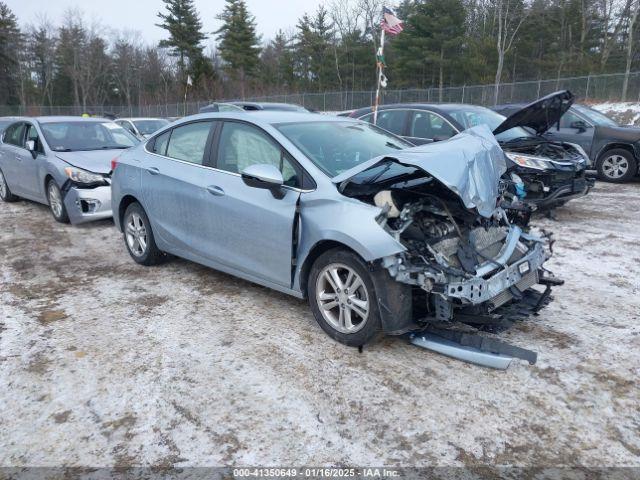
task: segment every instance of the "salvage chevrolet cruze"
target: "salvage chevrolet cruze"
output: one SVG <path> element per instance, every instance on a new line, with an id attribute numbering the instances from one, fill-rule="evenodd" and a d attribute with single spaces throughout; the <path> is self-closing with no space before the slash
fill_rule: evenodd
<path id="1" fill-rule="evenodd" d="M 542 307 L 550 297 L 531 287 L 553 283 L 542 266 L 548 255 L 544 241 L 509 222 L 509 204 L 504 198 L 505 156 L 490 131 L 484 126 L 473 128 L 447 141 L 416 147 L 372 125 L 357 120 L 288 112 L 257 112 L 249 116 L 243 113 L 213 113 L 189 117 L 159 132 L 146 143 L 123 153 L 113 165 L 112 190 L 115 222 L 134 261 L 144 265 L 158 264 L 170 253 L 301 298 L 307 297 L 316 320 L 331 337 L 350 346 L 363 346 L 380 332 L 400 334 L 459 321 L 481 324 L 516 311 L 520 314 Z"/>

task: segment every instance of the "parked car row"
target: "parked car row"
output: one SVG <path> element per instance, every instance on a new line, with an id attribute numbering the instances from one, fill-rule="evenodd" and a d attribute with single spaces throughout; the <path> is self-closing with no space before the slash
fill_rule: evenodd
<path id="1" fill-rule="evenodd" d="M 316 320 L 329 336 L 347 345 L 360 346 L 380 335 L 419 332 L 460 321 L 478 326 L 504 326 L 544 307 L 550 300 L 551 287 L 563 283 L 543 267 L 550 255 L 546 239 L 528 231 L 530 204 L 523 201 L 528 193 L 539 205 L 583 195 L 593 183 L 584 175 L 587 160 L 581 148 L 565 142 L 551 142 L 541 136 L 552 121 L 548 108 L 563 110 L 572 102 L 569 93 L 545 99 L 506 120 L 490 110 L 469 106 L 437 105 L 385 106 L 380 110 L 377 125 L 371 125 L 371 111 L 355 111 L 350 118 L 268 108 L 245 110 L 227 109 L 187 117 L 145 134 L 143 119 L 120 119 L 120 123 L 99 119 L 68 117 L 12 118 L 0 123 L 0 198 L 10 202 L 22 197 L 49 205 L 56 221 L 78 223 L 112 216 L 133 261 L 148 266 L 163 262 L 170 253 L 300 298 L 307 298 Z M 569 193 L 554 183 L 564 169 L 573 184 Z M 547 195 L 534 196 L 536 181 Z M 501 350 L 495 341 L 489 349 L 493 354 Z"/>

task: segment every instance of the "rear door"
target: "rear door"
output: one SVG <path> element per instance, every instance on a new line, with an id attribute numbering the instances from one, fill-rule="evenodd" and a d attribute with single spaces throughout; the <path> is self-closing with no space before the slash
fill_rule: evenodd
<path id="1" fill-rule="evenodd" d="M 210 213 L 215 206 L 212 202 L 211 194 L 206 191 L 213 170 L 206 166 L 216 123 L 211 120 L 186 123 L 170 130 L 155 138 L 154 143 L 147 146 L 151 154 L 143 155 L 142 165 L 141 184 L 144 206 L 160 244 L 169 249 L 173 253 L 185 256 L 203 256 L 206 251 L 208 232 L 206 227 Z"/>
<path id="2" fill-rule="evenodd" d="M 218 261 L 247 274 L 290 289 L 292 278 L 293 232 L 297 206 L 301 190 L 303 173 L 301 168 L 271 136 L 253 124 L 234 121 L 225 121 L 216 139 L 217 147 L 215 151 L 216 171 L 209 177 L 211 182 L 207 187 L 213 206 L 207 219 L 210 230 L 210 253 Z M 263 189 L 246 186 L 240 175 L 244 168 L 254 164 L 268 164 L 276 166 L 282 173 L 286 184 L 276 193 Z"/>

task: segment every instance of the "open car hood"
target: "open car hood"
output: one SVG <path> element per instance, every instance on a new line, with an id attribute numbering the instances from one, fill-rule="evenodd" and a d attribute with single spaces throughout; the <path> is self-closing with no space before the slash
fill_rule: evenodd
<path id="1" fill-rule="evenodd" d="M 487 126 L 481 125 L 467 130 L 447 140 L 398 151 L 374 158 L 336 176 L 331 181 L 337 184 L 341 184 L 341 188 L 361 173 L 373 168 L 385 160 L 391 159 L 401 164 L 416 167 L 433 177 L 461 198 L 466 208 L 477 210 L 480 215 L 488 218 L 494 213 L 499 195 L 499 179 L 506 171 L 505 155 L 495 138 Z"/>
<path id="2" fill-rule="evenodd" d="M 575 98 L 571 92 L 567 90 L 563 90 L 548 95 L 524 107 L 511 115 L 502 122 L 493 132 L 496 135 L 515 127 L 528 127 L 532 129 L 539 135 L 543 134 L 559 121 L 562 116 L 566 113 L 574 102 Z"/>

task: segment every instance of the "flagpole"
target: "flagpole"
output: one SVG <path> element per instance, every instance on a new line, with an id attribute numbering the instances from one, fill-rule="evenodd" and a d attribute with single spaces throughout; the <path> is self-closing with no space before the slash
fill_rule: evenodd
<path id="1" fill-rule="evenodd" d="M 373 124 L 377 125 L 378 108 L 380 103 L 381 80 L 383 72 L 383 63 L 384 53 L 385 31 L 383 27 L 381 30 L 380 46 L 376 56 L 377 60 L 377 84 L 375 100 L 374 107 L 374 120 Z"/>

